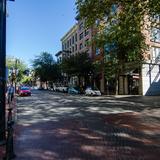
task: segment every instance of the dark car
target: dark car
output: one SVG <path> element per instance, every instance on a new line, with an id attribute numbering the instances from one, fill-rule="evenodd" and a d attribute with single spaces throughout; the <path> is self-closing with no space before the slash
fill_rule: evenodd
<path id="1" fill-rule="evenodd" d="M 79 94 L 79 91 L 74 87 L 69 87 L 68 89 L 68 93 L 71 94 Z"/>
<path id="2" fill-rule="evenodd" d="M 31 96 L 31 92 L 30 87 L 20 87 L 18 92 L 19 96 Z"/>

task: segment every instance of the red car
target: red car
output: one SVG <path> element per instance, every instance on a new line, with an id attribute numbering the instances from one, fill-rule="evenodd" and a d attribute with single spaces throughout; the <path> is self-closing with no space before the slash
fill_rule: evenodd
<path id="1" fill-rule="evenodd" d="M 20 88 L 18 92 L 19 96 L 31 96 L 31 91 L 29 87 L 20 87 Z"/>

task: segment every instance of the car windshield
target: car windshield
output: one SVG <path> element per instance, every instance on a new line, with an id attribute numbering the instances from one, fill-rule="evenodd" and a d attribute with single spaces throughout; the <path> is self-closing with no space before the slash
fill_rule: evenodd
<path id="1" fill-rule="evenodd" d="M 100 90 L 96 87 L 93 87 L 93 90 Z"/>
<path id="2" fill-rule="evenodd" d="M 85 89 L 92 90 L 98 90 L 98 88 L 96 87 L 88 87 Z"/>
<path id="3" fill-rule="evenodd" d="M 25 87 L 21 88 L 21 90 L 29 90 L 29 88 L 28 87 Z"/>

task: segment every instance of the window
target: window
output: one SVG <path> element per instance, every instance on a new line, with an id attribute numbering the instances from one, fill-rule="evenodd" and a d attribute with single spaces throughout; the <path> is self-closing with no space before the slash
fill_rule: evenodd
<path id="1" fill-rule="evenodd" d="M 89 30 L 85 30 L 85 35 L 86 37 L 89 33 Z"/>
<path id="2" fill-rule="evenodd" d="M 71 39 L 69 41 L 70 43 L 70 47 L 71 45 Z"/>
<path id="3" fill-rule="evenodd" d="M 112 13 L 116 13 L 118 6 L 115 4 L 114 3 L 111 7 L 111 11 Z"/>
<path id="4" fill-rule="evenodd" d="M 81 43 L 80 42 L 79 49 L 81 50 L 83 48 L 83 44 Z"/>
<path id="5" fill-rule="evenodd" d="M 65 50 L 65 46 L 66 45 L 62 44 L 62 50 Z"/>
<path id="6" fill-rule="evenodd" d="M 65 43 L 65 51 L 67 48 L 67 43 Z"/>
<path id="7" fill-rule="evenodd" d="M 152 60 L 155 60 L 160 59 L 160 48 L 156 47 L 152 47 Z"/>
<path id="8" fill-rule="evenodd" d="M 67 48 L 69 48 L 69 39 L 67 42 Z"/>
<path id="9" fill-rule="evenodd" d="M 96 55 L 99 55 L 100 53 L 100 49 L 98 48 L 96 48 Z"/>
<path id="10" fill-rule="evenodd" d="M 75 51 L 77 51 L 77 43 L 75 46 Z"/>
<path id="11" fill-rule="evenodd" d="M 83 28 L 83 23 L 82 21 L 79 25 L 79 30 L 82 30 Z"/>
<path id="12" fill-rule="evenodd" d="M 157 42 L 160 43 L 160 29 L 156 28 L 152 28 L 151 31 L 151 41 Z"/>
<path id="13" fill-rule="evenodd" d="M 72 44 L 74 44 L 74 35 L 72 38 Z"/>
<path id="14" fill-rule="evenodd" d="M 100 20 L 97 19 L 95 22 L 95 23 L 97 27 L 100 23 Z"/>
<path id="15" fill-rule="evenodd" d="M 77 43 L 77 32 L 75 35 L 75 40 Z"/>
<path id="16" fill-rule="evenodd" d="M 59 62 L 62 62 L 62 57 L 60 57 L 59 60 Z"/>
<path id="17" fill-rule="evenodd" d="M 74 52 L 74 46 L 72 46 L 72 52 Z"/>
<path id="18" fill-rule="evenodd" d="M 151 18 L 152 22 L 160 22 L 160 15 L 156 14 L 154 15 L 152 15 Z"/>
<path id="19" fill-rule="evenodd" d="M 79 40 L 81 40 L 83 37 L 83 31 L 79 36 Z"/>

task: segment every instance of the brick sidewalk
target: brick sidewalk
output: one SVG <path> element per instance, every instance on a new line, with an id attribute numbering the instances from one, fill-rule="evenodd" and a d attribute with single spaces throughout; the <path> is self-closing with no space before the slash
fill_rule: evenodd
<path id="1" fill-rule="evenodd" d="M 17 98 L 16 100 L 16 96 L 15 96 L 12 102 L 11 107 L 13 107 L 13 113 L 12 111 L 13 115 L 12 113 L 13 119 L 15 122 L 17 116 L 16 112 L 17 114 L 16 102 Z M 5 147 L 7 146 L 3 145 L 1 146 L 0 147 L 0 160 L 2 160 L 5 154 Z M 8 110 L 9 106 L 7 102 L 6 103 L 6 122 L 7 124 L 8 114 Z"/>
<path id="2" fill-rule="evenodd" d="M 16 160 L 159 160 L 160 154 L 160 142 L 159 137 L 160 125 L 154 122 L 155 127 L 151 124 L 145 123 L 143 119 L 143 116 L 137 113 L 121 113 L 123 114 L 106 115 L 102 116 L 97 114 L 93 117 L 88 117 L 85 119 L 65 119 L 61 121 L 54 122 L 38 123 L 32 125 L 26 126 L 17 126 L 16 135 L 16 148 L 17 156 Z M 94 120 L 96 116 L 97 121 Z"/>
<path id="3" fill-rule="evenodd" d="M 127 104 L 131 100 L 127 98 L 122 98 L 121 101 L 117 100 L 117 102 L 112 99 L 109 99 L 107 104 L 102 100 L 103 105 L 99 105 L 99 110 L 103 112 L 103 107 L 108 109 L 115 110 L 115 101 L 117 104 L 117 112 L 109 112 L 105 114 L 102 112 L 94 112 L 99 103 L 84 103 L 80 102 L 80 107 L 78 108 L 76 103 L 70 102 L 68 98 L 63 105 L 60 96 L 58 100 L 55 98 L 47 101 L 44 95 L 38 99 L 30 99 L 30 104 L 28 99 L 21 99 L 21 104 L 19 103 L 18 111 L 19 117 L 19 121 L 15 127 L 15 134 L 16 136 L 14 140 L 15 144 L 15 152 L 17 156 L 15 160 L 159 160 L 160 154 L 160 134 L 159 103 L 152 100 L 150 103 L 151 97 L 145 102 L 150 104 L 143 106 L 143 100 L 146 99 L 142 97 L 138 98 L 133 96 L 134 101 L 142 102 L 140 106 L 136 109 L 126 113 L 127 108 Z M 123 112 L 119 109 L 125 107 L 122 105 L 126 105 L 126 110 Z M 94 110 L 89 110 L 88 106 L 95 106 Z M 134 103 L 131 108 L 136 107 L 140 103 Z M 70 115 L 74 114 L 76 116 L 69 116 L 66 110 L 67 107 Z M 53 116 L 58 117 L 57 119 L 48 119 Z M 151 103 L 156 107 L 149 107 Z M 73 102 L 77 101 L 74 97 Z M 54 110 L 59 110 L 59 113 Z M 122 103 L 120 108 L 120 103 Z M 75 110 L 72 108 L 75 107 Z M 49 102 L 45 103 L 45 101 Z"/>

